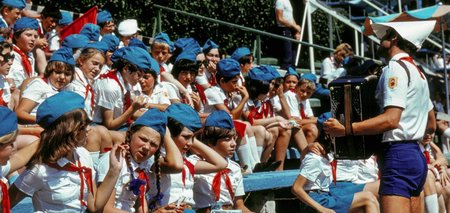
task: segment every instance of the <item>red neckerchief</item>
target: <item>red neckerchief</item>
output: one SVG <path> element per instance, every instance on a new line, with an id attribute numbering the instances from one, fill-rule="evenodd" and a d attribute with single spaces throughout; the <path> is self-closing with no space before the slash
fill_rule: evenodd
<path id="1" fill-rule="evenodd" d="M 200 84 L 196 83 L 194 85 L 196 88 L 200 97 L 201 101 L 203 104 L 204 106 L 206 103 L 206 96 L 204 92 L 204 89 Z"/>
<path id="2" fill-rule="evenodd" d="M 228 175 L 230 171 L 228 169 L 224 169 L 224 170 L 217 172 L 215 176 L 214 177 L 212 184 L 212 190 L 214 193 L 215 197 L 215 201 L 219 201 L 220 197 L 221 185 L 221 181 L 222 177 L 226 177 L 225 178 L 226 187 L 231 197 L 231 200 L 234 200 L 234 193 L 229 175 Z"/>
<path id="3" fill-rule="evenodd" d="M 185 158 L 183 158 L 184 165 L 188 168 L 189 172 L 191 175 L 193 177 L 195 173 L 195 166 Z M 182 175 L 182 181 L 185 188 L 186 171 L 186 170 L 183 166 Z"/>
<path id="4" fill-rule="evenodd" d="M 124 96 L 124 101 L 123 99 L 124 105 L 123 112 L 125 112 L 131 105 L 131 94 L 129 90 L 124 91 L 124 87 L 120 82 L 117 76 L 117 70 L 112 70 L 108 72 L 99 76 L 99 79 L 103 79 L 108 78 L 114 80 L 119 86 Z M 127 123 L 129 124 L 133 123 L 132 122 L 131 118 L 128 118 Z"/>
<path id="5" fill-rule="evenodd" d="M 28 77 L 31 77 L 33 71 L 31 63 L 29 60 L 27 55 L 25 55 L 25 53 L 21 51 L 18 47 L 14 45 L 13 48 L 14 51 L 19 54 L 22 60 L 21 62 L 25 72 Z"/>
<path id="6" fill-rule="evenodd" d="M 3 212 L 6 213 L 10 213 L 10 208 L 11 210 L 10 204 L 10 200 L 8 192 L 8 189 L 7 184 L 0 180 L 0 184 L 2 192 L 2 200 Z"/>
<path id="7" fill-rule="evenodd" d="M 80 189 L 80 195 L 79 199 L 82 205 L 87 207 L 87 202 L 84 201 L 84 193 L 85 181 L 83 180 L 86 180 L 89 192 L 93 194 L 92 175 L 92 169 L 87 167 L 81 166 L 80 160 L 77 161 L 78 166 L 72 163 L 68 163 L 62 167 L 55 163 L 49 163 L 48 166 L 56 169 L 61 170 L 72 172 L 77 172 L 79 175 L 81 184 Z"/>
<path id="8" fill-rule="evenodd" d="M 423 74 L 418 67 L 414 62 L 413 58 L 409 56 L 406 56 L 399 59 L 400 60 L 401 60 L 409 62 L 415 66 L 420 75 L 422 79 L 426 79 L 425 78 Z"/>
<path id="9" fill-rule="evenodd" d="M 150 189 L 150 183 L 149 178 L 147 174 L 143 169 L 139 168 L 134 171 L 138 173 L 138 178 L 141 180 L 145 181 L 146 184 L 145 185 L 141 185 L 139 189 L 140 190 L 140 194 L 139 195 L 142 208 L 142 212 L 146 212 L 144 210 L 144 206 L 145 196 L 146 192 Z"/>
<path id="10" fill-rule="evenodd" d="M 165 71 L 165 70 L 163 66 L 161 65 L 159 65 L 160 73 L 166 72 Z"/>
<path id="11" fill-rule="evenodd" d="M 262 103 L 260 107 L 252 106 L 249 107 L 249 114 L 247 118 L 252 125 L 255 119 L 256 120 L 266 118 L 273 117 L 274 113 L 273 111 L 273 107 L 270 100 L 269 100 L 262 102 Z"/>
<path id="12" fill-rule="evenodd" d="M 430 156 L 430 152 L 426 150 L 424 150 L 423 153 L 425 157 L 427 164 L 430 164 L 430 158 L 431 160 Z"/>
<path id="13" fill-rule="evenodd" d="M 307 118 L 304 107 L 303 103 L 300 103 L 300 114 L 302 119 L 306 119 Z"/>
<path id="14" fill-rule="evenodd" d="M 211 78 L 208 78 L 208 83 L 209 81 L 210 86 L 213 86 L 217 84 L 216 77 L 214 73 L 209 73 L 211 74 Z"/>
<path id="15" fill-rule="evenodd" d="M 337 161 L 335 158 L 331 163 L 332 172 L 333 182 L 335 185 L 336 187 L 336 183 L 337 173 L 336 175 L 337 171 Z"/>
<path id="16" fill-rule="evenodd" d="M 8 102 L 4 101 L 3 97 L 3 93 L 4 93 L 3 89 L 0 89 L 0 106 L 4 106 L 7 107 L 7 103 Z"/>
<path id="17" fill-rule="evenodd" d="M 79 72 L 75 72 L 75 73 L 80 81 L 85 85 L 85 96 L 84 98 L 85 102 L 88 96 L 88 93 L 91 93 L 91 117 L 93 114 L 94 109 L 95 103 L 94 105 L 95 100 L 95 96 L 94 91 L 92 87 L 89 83 L 90 82 L 84 82 L 83 78 L 77 73 Z M 83 76 L 84 78 L 84 75 Z"/>

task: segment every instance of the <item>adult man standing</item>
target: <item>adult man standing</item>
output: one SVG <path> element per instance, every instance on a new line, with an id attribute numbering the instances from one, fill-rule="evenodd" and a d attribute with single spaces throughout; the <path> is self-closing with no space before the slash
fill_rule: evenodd
<path id="1" fill-rule="evenodd" d="M 396 22 L 371 24 L 376 36 L 380 39 L 379 56 L 388 60 L 378 83 L 375 95 L 383 112 L 378 116 L 359 122 L 351 123 L 351 129 L 346 131 L 345 127 L 339 123 L 336 119 L 332 118 L 324 122 L 324 131 L 334 137 L 339 137 L 351 134 L 362 135 L 383 134 L 379 158 L 379 163 L 381 174 L 379 193 L 381 197 L 381 212 L 396 212 L 400 209 L 405 212 L 420 212 L 419 195 L 422 190 L 427 174 L 427 164 L 418 144 L 418 140 L 422 139 L 425 132 L 435 132 L 435 120 L 432 103 L 430 99 L 427 80 L 422 72 L 418 68 L 409 54 L 420 48 L 424 40 L 431 32 L 435 25 L 435 21 L 423 21 L 419 22 Z"/>
<path id="2" fill-rule="evenodd" d="M 277 24 L 278 29 L 277 30 L 280 35 L 291 38 L 300 39 L 301 26 L 296 23 L 293 14 L 293 9 L 290 0 L 276 0 L 275 7 L 276 18 Z M 291 41 L 286 41 L 282 40 L 281 43 L 281 51 L 279 55 L 280 64 L 280 68 L 286 70 L 293 64 L 295 55 L 295 51 L 293 50 L 293 46 Z"/>

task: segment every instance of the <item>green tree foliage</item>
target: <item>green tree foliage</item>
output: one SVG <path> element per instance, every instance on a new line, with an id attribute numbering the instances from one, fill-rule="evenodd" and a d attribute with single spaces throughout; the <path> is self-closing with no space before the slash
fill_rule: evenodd
<path id="1" fill-rule="evenodd" d="M 118 0 L 99 0 L 95 1 L 89 0 L 62 0 L 51 2 L 58 4 L 61 9 L 81 13 L 86 11 L 94 5 L 98 5 L 100 9 L 106 9 L 111 12 L 117 24 L 122 20 L 126 18 L 136 18 L 142 30 L 141 35 L 151 36 L 154 28 L 154 19 L 157 13 L 156 8 L 152 7 L 154 3 L 180 10 L 193 13 L 200 15 L 217 19 L 268 32 L 274 32 L 276 24 L 275 19 L 274 0 L 176 0 L 172 1 L 154 0 L 136 0 L 132 1 Z M 242 46 L 253 47 L 256 36 L 253 34 L 245 31 L 235 30 L 229 27 L 174 13 L 172 12 L 162 11 L 162 30 L 169 34 L 172 39 L 184 37 L 193 37 L 202 45 L 209 37 L 217 43 L 229 54 L 237 47 Z M 314 36 L 314 43 L 328 47 L 328 20 L 326 15 L 318 11 L 313 13 Z M 276 40 L 262 36 L 262 54 L 265 56 L 275 56 L 275 51 L 278 45 Z M 301 23 L 303 8 L 303 0 L 292 0 L 297 21 Z M 329 53 L 322 51 L 316 51 L 316 58 L 325 58 Z M 48 0 L 34 0 L 33 4 L 42 5 L 48 4 Z M 303 48 L 302 52 L 302 56 L 307 62 L 307 48 Z M 308 38 L 305 32 L 304 41 Z M 335 27 L 341 27 L 338 23 Z"/>

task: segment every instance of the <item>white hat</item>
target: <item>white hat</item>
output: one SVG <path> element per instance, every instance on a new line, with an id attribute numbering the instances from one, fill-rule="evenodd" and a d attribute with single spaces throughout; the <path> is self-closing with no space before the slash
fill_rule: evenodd
<path id="1" fill-rule="evenodd" d="M 404 39 L 410 42 L 414 45 L 419 49 L 424 41 L 434 29 L 436 21 L 432 20 L 430 21 L 422 21 L 400 22 L 396 22 L 374 23 L 371 25 L 376 36 L 380 39 L 384 37 L 388 28 L 392 28 Z"/>
<path id="2" fill-rule="evenodd" d="M 134 34 L 138 31 L 140 31 L 139 27 L 138 29 L 138 24 L 136 19 L 127 19 L 119 23 L 118 27 L 118 31 L 120 35 L 125 36 L 130 36 Z"/>

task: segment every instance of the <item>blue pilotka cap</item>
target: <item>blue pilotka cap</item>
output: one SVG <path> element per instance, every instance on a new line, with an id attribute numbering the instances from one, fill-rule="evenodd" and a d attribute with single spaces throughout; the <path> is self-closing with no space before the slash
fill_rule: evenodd
<path id="1" fill-rule="evenodd" d="M 151 57 L 149 53 L 141 48 L 130 46 L 132 47 L 127 46 L 119 49 L 115 51 L 111 57 L 112 62 L 116 62 L 120 59 L 123 59 L 135 65 L 141 69 L 146 70 L 153 69 L 153 70 L 158 72 L 159 74 L 159 66 L 155 60 Z M 151 63 L 154 61 L 156 63 Z"/>
<path id="2" fill-rule="evenodd" d="M 161 32 L 157 34 L 154 38 L 153 42 L 164 43 L 168 45 L 169 45 L 170 52 L 174 52 L 173 51 L 175 47 L 174 44 L 175 43 L 171 41 L 168 35 L 169 34 L 163 33 L 165 32 Z"/>
<path id="3" fill-rule="evenodd" d="M 252 54 L 249 48 L 245 47 L 240 47 L 236 49 L 231 56 L 231 58 L 238 61 L 243 57 L 247 55 L 251 55 Z"/>
<path id="4" fill-rule="evenodd" d="M 75 61 L 73 55 L 73 51 L 69 48 L 63 47 L 54 52 L 49 60 L 49 62 L 54 61 L 58 61 L 66 63 L 66 64 L 75 65 Z"/>
<path id="5" fill-rule="evenodd" d="M 61 20 L 60 18 L 58 24 L 61 25 L 67 26 L 68 25 L 72 22 L 73 22 L 73 20 L 72 16 L 69 12 L 65 11 L 61 11 Z"/>
<path id="6" fill-rule="evenodd" d="M 322 113 L 317 119 L 317 124 L 319 131 L 323 128 L 323 123 L 329 119 L 333 117 L 332 116 L 331 112 L 324 112 L 326 113 Z"/>
<path id="7" fill-rule="evenodd" d="M 49 126 L 65 113 L 78 109 L 84 109 L 84 98 L 78 94 L 74 92 L 68 91 L 62 91 L 48 98 L 43 102 L 39 106 L 37 110 L 36 117 L 36 121 L 41 127 L 46 128 Z"/>
<path id="8" fill-rule="evenodd" d="M 220 76 L 227 77 L 232 77 L 236 76 L 240 74 L 240 67 L 239 62 L 235 60 L 230 58 L 225 58 L 227 59 L 220 60 L 217 65 L 217 71 Z"/>
<path id="9" fill-rule="evenodd" d="M 98 12 L 97 17 L 97 24 L 99 24 L 104 23 L 109 21 L 113 21 L 113 20 L 112 16 L 110 12 L 106 10 L 101 10 L 103 11 Z"/>
<path id="10" fill-rule="evenodd" d="M 184 51 L 179 55 L 177 56 L 176 61 L 176 62 L 180 60 L 184 59 L 188 60 L 192 62 L 196 62 L 196 53 L 192 51 L 186 50 L 188 51 Z"/>
<path id="11" fill-rule="evenodd" d="M 64 40 L 62 44 L 63 47 L 74 48 L 82 48 L 88 44 L 89 43 L 89 39 L 87 36 L 79 34 L 74 34 L 67 36 Z"/>
<path id="12" fill-rule="evenodd" d="M 18 8 L 20 10 L 24 9 L 26 6 L 26 1 L 24 0 L 2 0 L 2 4 L 6 6 L 8 6 L 14 8 Z"/>
<path id="13" fill-rule="evenodd" d="M 84 35 L 88 37 L 90 41 L 98 41 L 100 36 L 100 28 L 98 25 L 90 23 L 86 23 L 82 28 L 79 33 L 80 34 Z"/>
<path id="14" fill-rule="evenodd" d="M 317 79 L 317 78 L 314 74 L 310 73 L 304 73 L 301 77 L 302 79 L 306 79 L 311 81 L 315 83 L 316 83 Z"/>
<path id="15" fill-rule="evenodd" d="M 277 70 L 273 67 L 268 65 L 263 65 L 259 67 L 255 67 L 250 70 L 249 75 L 250 78 L 255 80 L 266 81 L 271 81 L 274 79 L 281 77 Z"/>
<path id="16" fill-rule="evenodd" d="M 198 112 L 193 109 L 193 108 L 186 104 L 179 103 L 175 103 L 170 105 L 169 106 L 165 111 L 166 113 L 168 118 L 172 118 L 176 120 L 182 124 L 184 126 L 193 132 L 194 132 L 202 128 L 202 123 L 199 115 Z"/>
<path id="17" fill-rule="evenodd" d="M 234 128 L 234 124 L 232 119 L 228 113 L 226 111 L 222 110 L 217 110 L 213 112 L 206 118 L 205 123 L 205 127 L 217 127 L 227 129 L 232 129 Z"/>
<path id="18" fill-rule="evenodd" d="M 203 47 L 203 53 L 206 54 L 212 49 L 216 49 L 220 47 L 214 42 L 210 39 L 208 39 L 205 43 Z"/>
<path id="19" fill-rule="evenodd" d="M 13 29 L 15 33 L 23 29 L 31 29 L 38 30 L 39 26 L 37 19 L 27 17 L 23 17 L 19 19 L 18 19 L 14 25 Z"/>
<path id="20" fill-rule="evenodd" d="M 99 42 L 95 42 L 89 43 L 83 48 L 91 48 L 96 49 L 104 53 L 106 53 L 109 49 L 108 44 L 106 42 L 100 41 Z"/>
<path id="21" fill-rule="evenodd" d="M 103 36 L 101 41 L 106 43 L 108 46 L 108 51 L 113 52 L 118 49 L 118 47 L 120 43 L 120 41 L 118 37 L 112 34 L 108 34 Z"/>
<path id="22" fill-rule="evenodd" d="M 18 129 L 18 119 L 16 113 L 9 109 L 8 107 L 0 106 L 0 120 L 2 124 L 1 126 L 0 124 L 0 137 L 2 137 L 15 131 Z"/>
<path id="23" fill-rule="evenodd" d="M 136 38 L 134 38 L 130 40 L 128 46 L 133 46 L 141 48 L 147 51 L 147 46 L 140 40 Z"/>
<path id="24" fill-rule="evenodd" d="M 197 54 L 201 52 L 201 48 L 199 44 L 195 39 L 191 38 L 180 38 L 174 42 L 174 45 L 176 49 L 180 49 L 183 51 L 189 50 L 194 52 Z"/>
<path id="25" fill-rule="evenodd" d="M 141 125 L 152 128 L 153 129 L 159 133 L 162 137 L 165 135 L 167 122 L 167 118 L 166 113 L 162 112 L 156 108 L 152 108 L 148 110 L 138 118 L 136 120 L 132 125 L 132 126 L 137 125 Z"/>
<path id="26" fill-rule="evenodd" d="M 293 67 L 289 67 L 286 73 L 285 74 L 284 78 L 288 77 L 289 75 L 293 75 L 297 77 L 297 79 L 300 79 L 300 76 L 297 72 Z"/>

